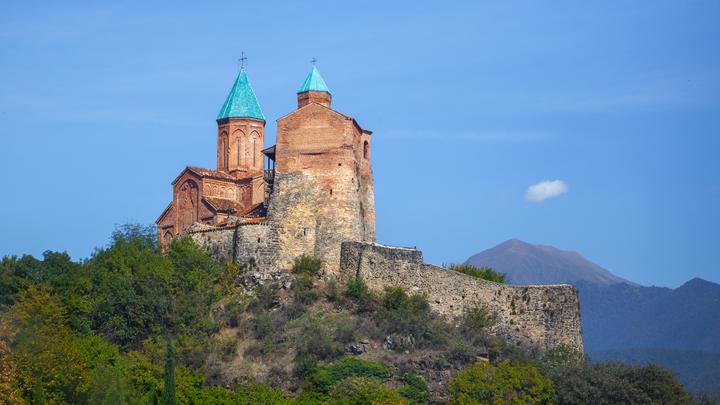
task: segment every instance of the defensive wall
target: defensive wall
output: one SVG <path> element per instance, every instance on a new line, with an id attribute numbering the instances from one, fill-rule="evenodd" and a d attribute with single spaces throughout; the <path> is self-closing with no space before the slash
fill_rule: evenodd
<path id="1" fill-rule="evenodd" d="M 562 345 L 583 350 L 578 294 L 576 289 L 569 285 L 540 285 L 516 286 L 492 282 L 440 267 L 423 263 L 422 251 L 414 249 L 384 246 L 376 243 L 358 242 L 342 242 L 340 274 L 344 277 L 360 277 L 371 289 L 381 290 L 389 286 L 399 286 L 410 292 L 418 292 L 426 294 L 433 309 L 449 317 L 460 316 L 464 310 L 484 306 L 498 319 L 492 331 L 507 339 L 510 343 L 527 348 L 537 348 L 542 351 Z"/>

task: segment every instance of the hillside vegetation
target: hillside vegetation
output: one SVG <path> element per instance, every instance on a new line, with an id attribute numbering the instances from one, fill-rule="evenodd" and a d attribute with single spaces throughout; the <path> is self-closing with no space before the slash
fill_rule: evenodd
<path id="1" fill-rule="evenodd" d="M 579 354 L 560 348 L 540 356 L 509 346 L 488 332 L 494 316 L 483 308 L 475 308 L 456 319 L 446 319 L 431 310 L 426 297 L 395 288 L 373 293 L 360 279 L 341 284 L 321 277 L 321 263 L 313 257 L 298 257 L 289 279 L 268 280 L 252 285 L 243 284 L 242 269 L 233 263 L 217 263 L 188 238 L 175 239 L 166 255 L 158 253 L 153 228 L 127 225 L 113 234 L 109 247 L 98 249 L 86 262 L 72 262 L 66 253 L 46 252 L 42 260 L 31 257 L 4 257 L 0 263 L 0 403 L 145 404 L 406 404 L 444 402 L 462 404 L 483 403 L 574 404 L 657 403 L 678 404 L 695 402 L 669 372 L 656 366 L 628 366 L 617 363 L 590 364 Z"/>

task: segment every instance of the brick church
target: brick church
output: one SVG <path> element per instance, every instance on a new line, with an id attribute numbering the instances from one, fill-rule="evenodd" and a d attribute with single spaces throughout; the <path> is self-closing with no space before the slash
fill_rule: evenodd
<path id="1" fill-rule="evenodd" d="M 156 221 L 160 246 L 165 247 L 175 236 L 188 233 L 195 239 L 216 238 L 228 230 L 233 230 L 232 255 L 226 259 L 241 260 L 244 253 L 255 255 L 262 249 L 275 251 L 255 260 L 273 267 L 285 267 L 293 258 L 302 254 L 311 254 L 337 263 L 341 241 L 375 241 L 374 195 L 370 159 L 371 132 L 360 127 L 356 120 L 332 109 L 332 94 L 314 65 L 297 92 L 297 109 L 277 120 L 277 144 L 266 148 L 264 144 L 265 119 L 245 69 L 241 69 L 217 117 L 217 169 L 188 166 L 172 181 L 173 199 Z M 239 244 L 243 236 L 247 236 L 248 243 Z"/>
<path id="2" fill-rule="evenodd" d="M 376 244 L 373 180 L 370 159 L 371 132 L 361 127 L 356 120 L 332 109 L 332 94 L 314 65 L 297 93 L 297 109 L 278 119 L 276 145 L 264 147 L 265 119 L 244 69 L 240 71 L 217 117 L 217 169 L 187 166 L 172 183 L 173 199 L 157 220 L 158 242 L 164 249 L 177 235 L 187 235 L 219 261 L 232 261 L 237 264 L 239 281 L 244 285 L 290 280 L 288 272 L 299 255 L 310 255 L 320 258 L 323 264 L 322 278 L 343 281 L 359 276 L 375 291 L 393 285 L 426 294 L 433 309 L 444 315 L 459 316 L 466 309 L 486 305 L 498 318 L 492 330 L 515 345 L 542 350 L 563 345 L 582 350 L 582 342 L 577 291 L 571 286 L 515 286 L 493 283 L 423 262 L 422 253 L 415 249 Z"/>

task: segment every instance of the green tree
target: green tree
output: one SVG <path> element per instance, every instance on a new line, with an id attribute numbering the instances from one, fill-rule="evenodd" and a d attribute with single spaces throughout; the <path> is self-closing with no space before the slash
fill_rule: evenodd
<path id="1" fill-rule="evenodd" d="M 176 398 L 175 377 L 175 355 L 172 342 L 169 338 L 167 341 L 164 378 L 163 397 L 163 405 L 175 405 L 177 402 Z"/>
<path id="2" fill-rule="evenodd" d="M 406 404 L 409 402 L 396 391 L 386 386 L 379 379 L 368 377 L 351 377 L 345 379 L 334 386 L 330 394 L 331 403 L 346 405 L 364 405 L 368 404 L 379 405 L 395 405 Z"/>
<path id="3" fill-rule="evenodd" d="M 541 370 L 552 379 L 556 388 L 555 401 L 559 405 L 582 404 L 590 403 L 601 405 L 608 405 L 620 403 L 691 404 L 692 398 L 670 372 L 655 365 L 641 366 L 612 362 L 592 363 L 586 360 L 582 354 L 569 348 L 561 347 L 548 351 L 539 362 Z"/>
<path id="4" fill-rule="evenodd" d="M 540 373 L 536 367 L 530 364 L 507 361 L 494 365 L 488 362 L 480 361 L 468 367 L 462 371 L 450 382 L 451 404 L 548 404 L 552 403 L 554 390 L 551 380 Z"/>

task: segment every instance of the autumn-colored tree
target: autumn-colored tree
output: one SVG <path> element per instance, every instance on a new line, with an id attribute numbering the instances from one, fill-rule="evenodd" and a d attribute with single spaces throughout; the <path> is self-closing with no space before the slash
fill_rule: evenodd
<path id="1" fill-rule="evenodd" d="M 18 393 L 15 387 L 15 381 L 17 377 L 15 364 L 10 356 L 10 344 L 14 339 L 15 333 L 7 319 L 0 313 L 0 403 L 7 404 L 18 402 Z"/>
<path id="2" fill-rule="evenodd" d="M 85 393 L 89 389 L 90 379 L 84 357 L 74 344 L 71 331 L 67 324 L 66 314 L 58 297 L 53 295 L 47 290 L 32 286 L 18 295 L 18 301 L 12 306 L 8 314 L 11 325 L 17 332 L 11 348 L 11 361 L 17 366 L 17 382 L 24 396 L 44 396 L 49 402 L 66 403 L 83 403 Z"/>

